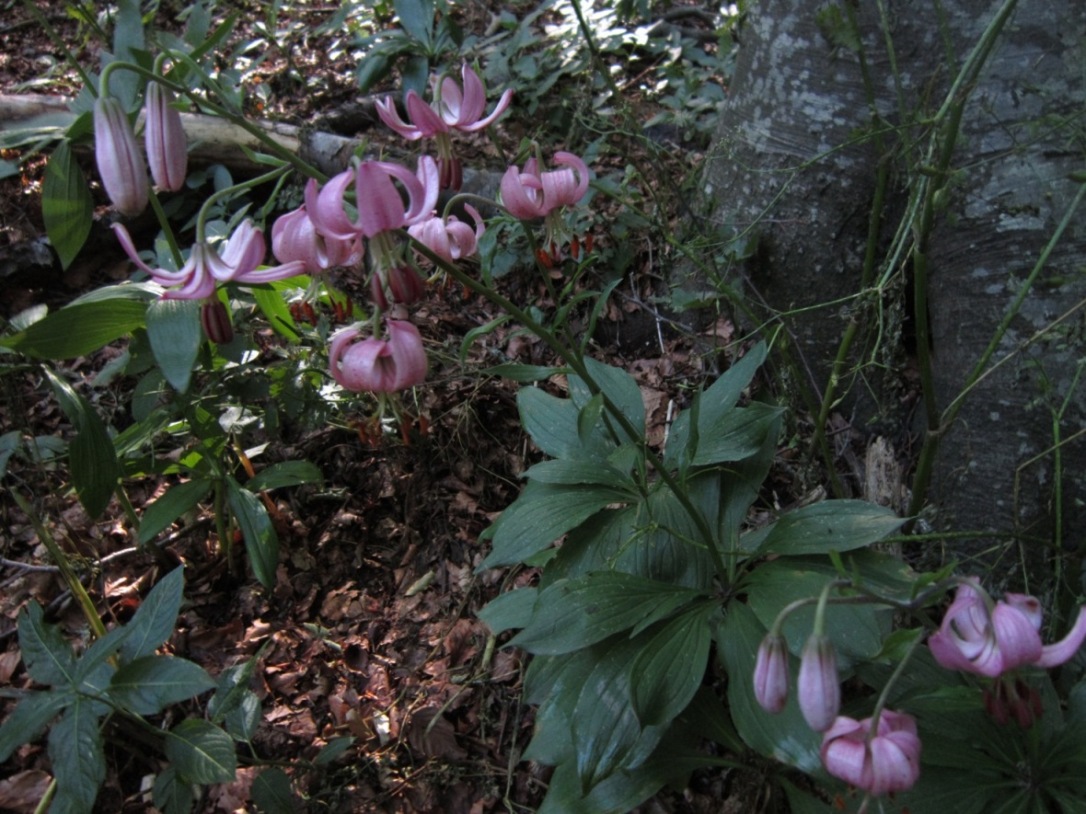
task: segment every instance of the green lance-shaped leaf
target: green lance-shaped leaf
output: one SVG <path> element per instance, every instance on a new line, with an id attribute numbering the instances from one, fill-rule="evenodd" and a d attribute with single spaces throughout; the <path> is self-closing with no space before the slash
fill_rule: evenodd
<path id="1" fill-rule="evenodd" d="M 22 699 L 0 726 L 0 763 L 5 762 L 18 747 L 34 740 L 42 734 L 48 725 L 75 697 L 72 691 L 65 689 L 57 689 L 30 694 Z"/>
<path id="2" fill-rule="evenodd" d="M 699 591 L 619 572 L 594 572 L 572 579 L 559 581 L 540 591 L 530 622 L 510 643 L 535 654 L 554 655 L 571 652 L 593 644 L 623 630 L 632 629 L 633 635 L 702 595 Z"/>
<path id="3" fill-rule="evenodd" d="M 152 795 L 154 806 L 165 814 L 191 814 L 192 809 L 195 801 L 192 784 L 179 777 L 175 767 L 170 765 L 155 778 Z"/>
<path id="4" fill-rule="evenodd" d="M 93 204 L 87 184 L 67 140 L 61 140 L 47 162 L 42 191 L 42 215 L 49 240 L 57 253 L 63 268 L 68 268 L 83 246 L 90 231 L 93 218 Z"/>
<path id="5" fill-rule="evenodd" d="M 187 719 L 175 726 L 167 735 L 164 744 L 164 752 L 176 769 L 178 775 L 190 783 L 200 784 L 229 782 L 235 778 L 237 762 L 232 739 L 224 730 L 208 721 L 200 719 Z"/>
<path id="6" fill-rule="evenodd" d="M 319 484 L 322 480 L 322 474 L 319 468 L 310 462 L 303 460 L 293 460 L 273 464 L 260 472 L 247 482 L 246 487 L 253 492 L 258 492 L 283 487 L 314 483 Z"/>
<path id="7" fill-rule="evenodd" d="M 294 796 L 289 778 L 283 770 L 276 767 L 271 767 L 263 771 L 254 779 L 251 790 L 251 797 L 254 803 L 263 814 L 296 814 L 299 809 L 297 800 Z"/>
<path id="8" fill-rule="evenodd" d="M 278 561 L 278 540 L 274 527 L 265 506 L 253 493 L 239 485 L 233 478 L 227 480 L 229 503 L 241 529 L 247 551 L 254 574 L 259 582 L 266 588 L 272 588 L 275 583 L 275 572 Z"/>
<path id="9" fill-rule="evenodd" d="M 19 333 L 0 341 L 0 346 L 7 347 L 34 358 L 56 360 L 73 358 L 89 354 L 143 326 L 145 322 L 146 303 L 139 298 L 118 296 L 114 298 L 91 300 L 71 304 L 52 313 Z"/>
<path id="10" fill-rule="evenodd" d="M 489 568 L 518 563 L 545 549 L 560 537 L 609 504 L 624 502 L 630 498 L 626 492 L 600 486 L 551 484 L 529 481 L 517 500 L 504 511 L 493 527 L 493 550 L 480 567 Z"/>
<path id="11" fill-rule="evenodd" d="M 530 623 L 539 590 L 533 587 L 525 587 L 504 593 L 489 602 L 478 614 L 480 620 L 486 624 L 495 635 L 510 629 L 526 627 Z"/>
<path id="12" fill-rule="evenodd" d="M 848 551 L 877 542 L 900 527 L 906 521 L 887 508 L 860 500 L 826 500 L 786 513 L 774 524 L 744 538 L 743 547 L 747 548 L 756 542 L 755 554 L 798 555 Z"/>
<path id="13" fill-rule="evenodd" d="M 95 703 L 77 696 L 71 702 L 60 719 L 49 732 L 48 747 L 57 786 L 57 793 L 50 811 L 90 812 L 106 774 L 106 765 L 99 725 L 99 718 L 94 711 Z"/>
<path id="14" fill-rule="evenodd" d="M 644 643 L 631 671 L 631 695 L 635 711 L 643 726 L 668 725 L 690 702 L 704 678 L 710 650 L 711 634 L 708 615 L 714 610 L 713 606 L 693 608 L 642 635 Z"/>
<path id="15" fill-rule="evenodd" d="M 211 480 L 197 479 L 175 485 L 145 508 L 140 524 L 138 541 L 143 545 L 151 541 L 161 532 L 205 498 L 212 486 Z"/>
<path id="16" fill-rule="evenodd" d="M 116 702 L 139 714 L 146 715 L 156 714 L 170 704 L 186 700 L 214 687 L 216 682 L 198 665 L 185 659 L 163 655 L 147 655 L 124 665 L 113 675 L 108 691 L 111 698 Z"/>
<path id="17" fill-rule="evenodd" d="M 30 675 L 36 682 L 60 687 L 76 685 L 76 661 L 73 651 L 56 626 L 44 623 L 42 607 L 32 600 L 19 615 L 18 625 L 19 643 L 23 660 Z"/>
<path id="18" fill-rule="evenodd" d="M 77 434 L 69 446 L 69 459 L 72 482 L 87 513 L 92 517 L 98 517 L 106 508 L 120 477 L 120 469 L 113 444 L 101 419 L 91 405 L 66 382 L 47 368 L 46 373 L 63 411 L 75 427 Z"/>
<path id="19" fill-rule="evenodd" d="M 180 393 L 186 392 L 190 383 L 192 372 L 203 338 L 199 315 L 201 303 L 193 300 L 181 300 L 161 299 L 149 304 L 146 314 L 147 333 L 156 362 L 168 382 Z"/>
<path id="20" fill-rule="evenodd" d="M 129 661 L 152 654 L 172 635 L 183 597 L 184 579 L 184 569 L 178 566 L 160 580 L 141 603 L 133 617 L 125 627 L 130 633 L 121 646 L 121 653 L 124 660 Z"/>

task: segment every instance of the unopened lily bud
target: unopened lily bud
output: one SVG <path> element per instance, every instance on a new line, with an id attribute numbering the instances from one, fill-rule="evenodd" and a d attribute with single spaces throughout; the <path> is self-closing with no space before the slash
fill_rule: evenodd
<path id="1" fill-rule="evenodd" d="M 200 314 L 200 319 L 205 335 L 213 342 L 217 344 L 226 344 L 232 341 L 234 334 L 229 314 L 224 304 L 216 298 L 204 302 L 201 307 Z"/>
<path id="2" fill-rule="evenodd" d="M 840 687 L 837 674 L 835 652 L 832 642 L 825 634 L 812 634 L 803 650 L 797 684 L 798 702 L 804 717 L 810 727 L 815 731 L 824 732 L 835 722 L 840 706 Z"/>
<path id="3" fill-rule="evenodd" d="M 132 216 L 138 215 L 146 208 L 149 197 L 149 188 L 146 169 L 129 121 L 118 100 L 112 97 L 100 96 L 94 106 L 95 153 L 98 170 L 104 189 L 116 209 L 123 215 Z"/>
<path id="4" fill-rule="evenodd" d="M 788 654 L 786 645 L 782 635 L 770 634 L 764 638 L 759 646 L 754 674 L 754 689 L 756 700 L 763 709 L 774 714 L 782 711 L 787 701 L 788 685 Z"/>
<path id="5" fill-rule="evenodd" d="M 174 96 L 169 90 L 157 82 L 151 81 L 147 87 L 145 100 L 146 106 L 145 141 L 148 161 L 155 184 L 162 190 L 177 191 L 184 185 L 187 168 L 187 143 L 179 111 L 173 106 Z"/>

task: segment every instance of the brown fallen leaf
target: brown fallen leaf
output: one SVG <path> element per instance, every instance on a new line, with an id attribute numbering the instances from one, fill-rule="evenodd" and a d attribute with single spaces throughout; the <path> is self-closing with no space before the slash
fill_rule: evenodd
<path id="1" fill-rule="evenodd" d="M 17 773 L 6 779 L 0 781 L 0 809 L 18 814 L 29 814 L 34 811 L 42 799 L 51 781 L 50 775 L 44 771 L 36 770 L 28 770 Z"/>
<path id="2" fill-rule="evenodd" d="M 467 754 L 457 743 L 453 725 L 437 708 L 428 707 L 419 710 L 412 714 L 407 724 L 406 733 L 408 743 L 413 752 L 429 757 L 450 760 L 463 760 Z"/>

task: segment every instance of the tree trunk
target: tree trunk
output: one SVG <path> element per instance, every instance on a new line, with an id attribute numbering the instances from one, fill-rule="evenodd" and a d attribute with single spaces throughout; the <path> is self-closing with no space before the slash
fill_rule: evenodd
<path id="1" fill-rule="evenodd" d="M 854 28 L 845 6 L 818 8 L 800 0 L 762 0 L 743 27 L 735 77 L 722 119 L 720 150 L 707 175 L 707 190 L 718 203 L 718 219 L 757 236 L 757 251 L 737 272 L 749 299 L 779 316 L 817 387 L 824 388 L 850 320 L 859 336 L 848 357 L 840 392 L 849 394 L 839 409 L 864 434 L 897 432 L 898 448 L 917 447 L 960 393 L 1080 190 L 1086 126 L 1086 7 L 1078 0 L 1021 0 L 1002 29 L 975 82 L 959 89 L 966 100 L 958 130 L 945 115 L 932 123 L 960 70 L 1003 4 L 986 0 L 948 0 L 940 4 L 857 3 Z M 1008 359 L 982 378 L 942 438 L 927 499 L 938 528 L 1014 533 L 1040 557 L 1047 542 L 1076 546 L 1086 530 L 1076 487 L 1082 480 L 1086 443 L 1075 434 L 1086 428 L 1086 397 L 1076 376 L 1085 317 L 1076 309 L 1085 298 L 1086 207 L 1069 223 L 986 366 Z M 929 317 L 933 384 L 922 396 L 910 361 L 923 338 L 925 317 Z M 925 235 L 927 314 L 913 313 L 916 234 Z M 960 557 L 986 551 L 989 561 L 1019 554 L 1004 535 L 954 549 Z M 925 182 L 934 188 L 935 219 L 928 231 L 914 201 Z M 938 151 L 956 129 L 946 178 L 938 173 Z M 871 212 L 877 212 L 866 294 L 862 296 Z M 885 204 L 876 205 L 880 166 L 889 171 Z M 945 134 L 929 155 L 933 131 Z"/>

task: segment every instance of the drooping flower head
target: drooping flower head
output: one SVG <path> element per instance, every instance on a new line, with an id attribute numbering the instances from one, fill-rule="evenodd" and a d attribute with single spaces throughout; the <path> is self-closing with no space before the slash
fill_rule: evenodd
<path id="1" fill-rule="evenodd" d="M 177 191 L 184 185 L 187 168 L 187 142 L 179 111 L 173 106 L 174 98 L 172 93 L 158 82 L 150 81 L 147 87 L 145 98 L 146 119 L 144 132 L 147 157 L 155 185 L 165 191 Z"/>
<path id="2" fill-rule="evenodd" d="M 149 187 L 146 167 L 127 116 L 117 99 L 102 93 L 95 102 L 93 113 L 96 163 L 103 187 L 113 205 L 122 215 L 133 216 L 140 214 L 147 206 L 149 198 Z"/>
<path id="3" fill-rule="evenodd" d="M 451 263 L 474 255 L 478 249 L 478 243 L 485 230 L 483 220 L 479 212 L 472 205 L 468 204 L 463 207 L 475 222 L 475 228 L 453 215 L 443 218 L 435 215 L 408 228 L 408 233 L 438 256 Z"/>
<path id="4" fill-rule="evenodd" d="M 871 718 L 859 721 L 845 716 L 838 717 L 824 735 L 820 752 L 822 761 L 828 773 L 873 796 L 879 796 L 906 791 L 916 783 L 920 770 L 919 760 L 921 747 L 915 721 L 910 715 L 883 709 L 873 730 Z"/>
<path id="5" fill-rule="evenodd" d="M 460 83 L 447 74 L 434 76 L 431 83 L 433 100 L 428 106 L 414 90 L 408 91 L 404 100 L 409 122 L 403 121 L 391 96 L 377 102 L 378 115 L 385 124 L 407 140 L 430 138 L 435 140 L 441 184 L 442 188 L 459 190 L 462 179 L 461 165 L 453 150 L 449 135 L 451 131 L 476 132 L 492 124 L 510 105 L 513 89 L 506 89 L 491 114 L 485 115 L 486 89 L 482 79 L 466 64 L 462 65 Z"/>
<path id="6" fill-rule="evenodd" d="M 345 237 L 327 236 L 318 231 L 308 214 L 307 209 L 304 205 L 279 217 L 272 226 L 271 234 L 273 254 L 281 263 L 299 261 L 303 263 L 307 274 L 314 274 L 334 267 L 355 266 L 362 261 L 364 250 L 361 235 Z M 311 197 L 316 193 L 317 183 L 311 179 L 307 187 L 307 196 Z"/>
<path id="7" fill-rule="evenodd" d="M 1040 635 L 1042 612 L 1039 600 L 1029 595 L 1010 593 L 995 603 L 981 590 L 977 580 L 967 580 L 960 584 L 937 632 L 929 637 L 928 644 L 935 659 L 941 666 L 992 678 L 1024 666 L 1050 668 L 1067 662 L 1078 650 L 1086 639 L 1086 607 L 1080 608 L 1075 624 L 1064 639 L 1051 645 L 1043 645 Z"/>
<path id="8" fill-rule="evenodd" d="M 363 338 L 358 328 L 345 328 L 333 335 L 329 350 L 330 372 L 334 379 L 345 389 L 357 392 L 390 393 L 406 389 L 422 383 L 427 372 L 427 359 L 420 335 L 414 325 L 407 321 L 387 320 L 388 339 L 372 337 Z"/>
<path id="9" fill-rule="evenodd" d="M 304 264 L 298 261 L 264 269 L 259 268 L 264 258 L 266 249 L 262 230 L 254 226 L 251 221 L 245 220 L 234 231 L 221 250 L 205 241 L 194 245 L 187 260 L 179 271 L 151 267 L 141 259 L 127 230 L 121 224 L 114 224 L 113 228 L 122 247 L 133 262 L 156 282 L 168 289 L 163 296 L 169 299 L 206 299 L 214 294 L 218 283 L 258 284 L 285 279 L 304 272 Z"/>

